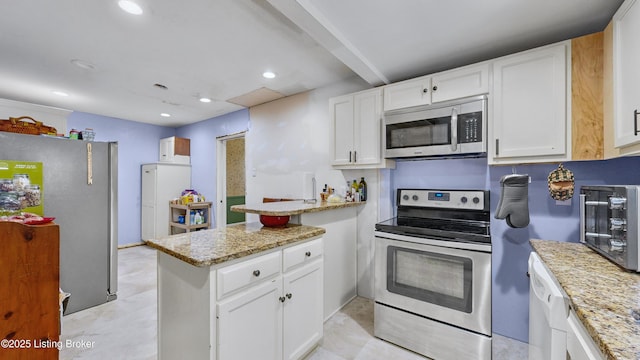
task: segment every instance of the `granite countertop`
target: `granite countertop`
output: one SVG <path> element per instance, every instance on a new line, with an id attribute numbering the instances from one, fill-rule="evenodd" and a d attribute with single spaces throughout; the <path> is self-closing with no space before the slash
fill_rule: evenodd
<path id="1" fill-rule="evenodd" d="M 159 239 L 145 241 L 147 245 L 177 258 L 197 267 L 205 267 L 222 263 L 231 260 L 240 258 L 267 250 L 305 240 L 325 233 L 324 228 L 293 224 L 288 224 L 284 227 L 264 227 L 259 223 L 233 225 L 223 228 L 211 229 L 173 235 Z"/>
<path id="2" fill-rule="evenodd" d="M 344 202 L 336 203 L 323 201 L 319 201 L 315 203 L 305 203 L 301 200 L 296 201 L 287 201 L 260 203 L 253 204 L 237 205 L 231 206 L 231 211 L 264 215 L 277 216 L 298 215 L 298 214 L 324 211 L 356 206 L 360 206 L 366 204 L 366 202 Z"/>
<path id="3" fill-rule="evenodd" d="M 583 244 L 541 240 L 530 240 L 531 245 L 554 275 L 569 297 L 571 306 L 607 359 L 621 359 L 636 360 L 640 359 L 640 321 L 636 321 L 633 315 L 640 316 L 640 274 L 625 271 Z"/>

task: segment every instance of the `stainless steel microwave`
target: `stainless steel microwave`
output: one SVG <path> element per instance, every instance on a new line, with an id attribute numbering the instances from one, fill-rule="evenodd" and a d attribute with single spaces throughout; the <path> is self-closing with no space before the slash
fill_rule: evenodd
<path id="1" fill-rule="evenodd" d="M 486 156 L 487 146 L 486 138 L 487 134 L 487 99 L 485 95 L 435 104 L 388 111 L 384 115 L 384 128 L 385 158 L 435 157 L 464 156 Z"/>
<path id="2" fill-rule="evenodd" d="M 609 185 L 605 186 L 582 186 L 580 192 L 580 241 L 615 263 L 628 270 L 640 272 L 639 228 L 640 186 L 636 185 Z"/>

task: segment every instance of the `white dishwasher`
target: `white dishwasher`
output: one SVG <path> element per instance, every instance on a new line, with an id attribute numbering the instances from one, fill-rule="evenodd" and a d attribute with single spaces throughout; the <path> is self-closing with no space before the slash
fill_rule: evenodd
<path id="1" fill-rule="evenodd" d="M 529 360 L 565 360 L 567 355 L 567 319 L 569 312 L 568 299 L 555 278 L 535 252 L 531 252 L 528 263 L 528 270 L 530 277 L 529 337 Z"/>

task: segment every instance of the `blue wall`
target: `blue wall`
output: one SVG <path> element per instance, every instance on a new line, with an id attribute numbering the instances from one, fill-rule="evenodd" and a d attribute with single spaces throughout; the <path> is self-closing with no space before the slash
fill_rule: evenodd
<path id="1" fill-rule="evenodd" d="M 74 112 L 67 118 L 67 128 L 80 130 L 91 127 L 96 133 L 95 141 L 118 141 L 118 245 L 132 244 L 141 242 L 141 164 L 158 162 L 159 154 L 159 140 L 174 135 L 191 139 L 192 186 L 214 202 L 216 198 L 216 137 L 247 131 L 249 127 L 249 111 L 246 109 L 178 128 L 165 127 L 87 113 Z"/>
<path id="2" fill-rule="evenodd" d="M 528 255 L 532 250 L 528 242 L 532 238 L 572 242 L 579 242 L 579 204 L 578 195 L 580 186 L 594 184 L 640 184 L 640 158 L 622 158 L 602 161 L 568 162 L 563 164 L 565 168 L 573 171 L 575 177 L 576 193 L 570 205 L 558 205 L 549 195 L 547 184 L 547 175 L 556 168 L 558 164 L 521 165 L 514 167 L 517 173 L 530 175 L 532 181 L 529 187 L 529 202 L 530 224 L 526 228 L 514 229 L 507 226 L 505 221 L 492 218 L 491 227 L 493 245 L 492 256 L 493 332 L 526 342 L 528 341 L 529 282 L 526 275 Z M 444 160 L 403 161 L 397 163 L 397 168 L 391 171 L 391 181 L 394 189 L 408 187 L 418 188 L 469 189 L 473 188 L 490 190 L 492 217 L 501 195 L 500 178 L 504 175 L 512 173 L 512 166 L 487 166 L 486 159 L 450 159 Z"/>
<path id="3" fill-rule="evenodd" d="M 86 113 L 78 112 L 72 112 L 67 119 L 67 128 L 81 130 L 87 128 L 93 129 L 96 134 L 95 141 L 118 141 L 118 241 L 119 245 L 141 242 L 140 226 L 141 208 L 141 164 L 157 162 L 159 155 L 159 139 L 175 135 L 175 129 Z"/>
<path id="4" fill-rule="evenodd" d="M 249 109 L 244 109 L 238 111 L 203 121 L 178 128 L 175 135 L 180 137 L 189 138 L 191 143 L 192 187 L 197 191 L 205 196 L 207 200 L 215 203 L 217 196 L 216 181 L 217 143 L 216 138 L 222 136 L 234 134 L 249 130 Z M 212 222 L 215 227 L 215 213 L 212 214 Z M 215 212 L 215 206 L 212 210 Z"/>

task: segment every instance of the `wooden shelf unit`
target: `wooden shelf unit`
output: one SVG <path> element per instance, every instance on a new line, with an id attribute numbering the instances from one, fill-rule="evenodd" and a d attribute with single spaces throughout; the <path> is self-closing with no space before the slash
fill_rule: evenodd
<path id="1" fill-rule="evenodd" d="M 169 222 L 169 234 L 171 235 L 176 234 L 175 229 L 181 229 L 188 233 L 189 232 L 201 229 L 209 229 L 211 222 L 211 202 L 195 202 L 184 205 L 170 203 Z M 202 210 L 204 221 L 202 224 L 191 224 L 190 214 L 192 210 Z M 179 215 L 183 215 L 185 218 L 185 223 L 179 223 L 177 220 Z"/>

